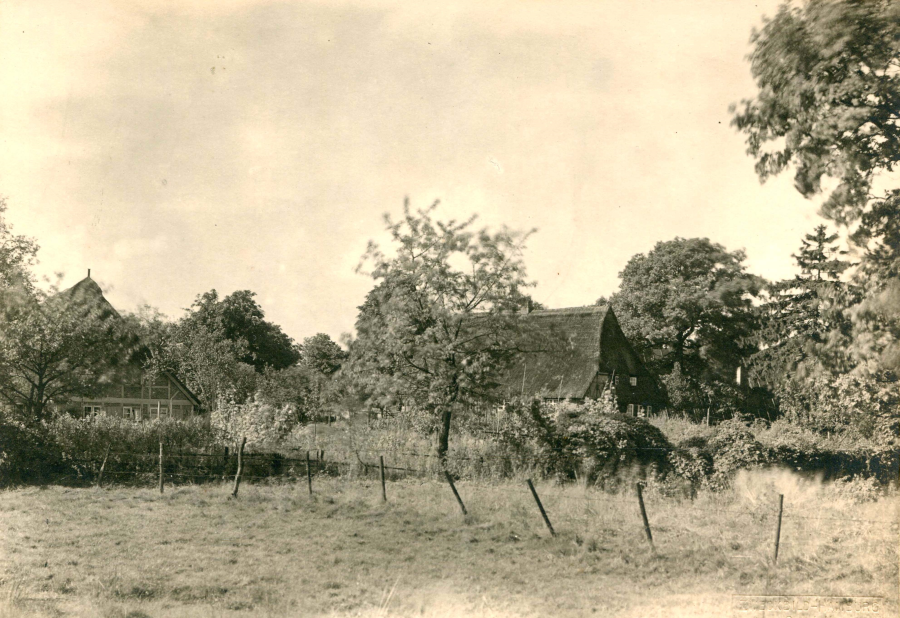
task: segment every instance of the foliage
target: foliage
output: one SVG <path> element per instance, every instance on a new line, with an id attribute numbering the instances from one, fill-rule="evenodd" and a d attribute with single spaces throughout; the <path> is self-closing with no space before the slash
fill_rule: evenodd
<path id="1" fill-rule="evenodd" d="M 170 371 L 179 377 L 200 400 L 204 410 L 214 410 L 220 398 L 240 402 L 246 401 L 256 390 L 258 374 L 252 366 L 239 361 L 247 353 L 246 341 L 235 341 L 225 338 L 221 330 L 212 330 L 204 324 L 192 322 L 186 319 L 173 323 L 151 308 L 144 308 L 139 314 L 130 317 L 133 327 L 139 334 L 144 347 L 143 361 L 145 368 L 151 375 L 164 370 Z"/>
<path id="2" fill-rule="evenodd" d="M 51 296 L 34 289 L 30 295 L 19 298 L 18 302 L 7 302 L 0 309 L 0 397 L 27 423 L 38 423 L 49 416 L 51 402 L 95 394 L 114 378 L 118 366 L 127 360 L 135 343 L 132 335 L 111 308 L 82 299 L 61 295 Z"/>
<path id="3" fill-rule="evenodd" d="M 260 373 L 267 367 L 281 369 L 292 365 L 300 359 L 300 354 L 293 340 L 284 333 L 279 326 L 264 319 L 265 315 L 262 309 L 254 299 L 255 293 L 248 290 L 237 291 L 220 300 L 216 290 L 212 290 L 197 297 L 191 308 L 191 312 L 183 319 L 182 324 L 187 329 L 201 327 L 218 338 L 233 342 L 239 352 L 238 361 L 251 365 Z"/>
<path id="4" fill-rule="evenodd" d="M 785 419 L 818 432 L 831 432 L 870 439 L 878 444 L 898 446 L 900 431 L 900 383 L 890 374 L 859 376 L 846 374 L 839 376 L 817 376 L 804 381 L 790 381 L 783 384 L 779 390 L 780 407 Z"/>
<path id="5" fill-rule="evenodd" d="M 658 374 L 672 376 L 666 381 L 675 410 L 686 410 L 707 405 L 719 405 L 736 394 L 725 387 L 731 383 L 734 370 L 752 350 L 749 339 L 755 325 L 750 298 L 758 293 L 762 280 L 745 272 L 743 251 L 731 252 L 707 239 L 676 239 L 666 242 L 659 242 L 650 253 L 634 255 L 620 274 L 621 286 L 609 301 L 613 306 L 625 333 Z"/>
<path id="6" fill-rule="evenodd" d="M 842 347 L 831 345 L 834 337 L 846 337 L 852 328 L 851 321 L 844 311 L 844 307 L 859 301 L 859 293 L 856 288 L 840 281 L 840 274 L 851 265 L 839 257 L 845 253 L 835 246 L 837 234 L 827 235 L 825 225 L 819 225 L 813 234 L 805 234 L 799 254 L 793 255 L 802 273 L 791 279 L 769 285 L 770 300 L 759 307 L 760 327 L 756 335 L 760 350 L 751 360 L 755 370 L 773 378 L 774 385 L 795 375 L 801 377 L 830 368 L 848 370 L 852 361 L 844 356 Z"/>
<path id="7" fill-rule="evenodd" d="M 325 376 L 331 376 L 339 370 L 347 357 L 347 353 L 325 333 L 319 333 L 313 336 L 305 338 L 300 347 L 301 354 L 300 359 L 301 364 L 312 369 Z"/>
<path id="8" fill-rule="evenodd" d="M 834 0 L 807 3 L 801 8 L 782 5 L 775 17 L 752 35 L 751 71 L 759 89 L 756 99 L 743 101 L 743 109 L 735 114 L 732 124 L 747 135 L 748 153 L 756 159 L 756 171 L 763 180 L 791 166 L 795 167 L 795 187 L 806 197 L 821 192 L 823 176 L 839 181 L 822 208 L 825 214 L 838 222 L 858 221 L 868 203 L 874 177 L 879 171 L 890 170 L 900 161 L 900 127 L 897 122 L 900 103 L 900 9 L 894 1 L 880 0 L 861 2 Z M 779 146 L 773 150 L 764 149 L 775 141 Z"/>
<path id="9" fill-rule="evenodd" d="M 396 409 L 405 403 L 442 420 L 438 449 L 440 455 L 447 452 L 452 413 L 461 406 L 479 404 L 493 398 L 493 388 L 519 349 L 522 322 L 516 316 L 526 298 L 518 291 L 527 285 L 521 254 L 527 235 L 504 229 L 494 233 L 470 230 L 475 218 L 463 222 L 434 220 L 431 216 L 438 204 L 413 213 L 406 202 L 403 219 L 395 223 L 387 214 L 384 219 L 396 253 L 390 258 L 371 242 L 362 262 L 369 265 L 376 284 L 361 307 L 356 325 L 358 337 L 351 346 L 349 375 L 377 406 Z"/>
<path id="10" fill-rule="evenodd" d="M 39 427 L 23 425 L 13 420 L 0 418 L 0 487 L 7 487 L 11 485 L 43 483 L 51 481 L 66 471 L 65 465 L 51 437 Z"/>
<path id="11" fill-rule="evenodd" d="M 517 401 L 506 404 L 506 411 L 511 420 L 500 434 L 499 440 L 508 450 L 510 454 L 528 457 L 535 456 L 547 473 L 569 479 L 579 478 L 587 483 L 615 484 L 623 471 L 639 468 L 645 474 L 650 471 L 662 472 L 666 466 L 666 453 L 672 447 L 661 431 L 643 419 L 610 412 L 605 404 L 544 403 L 538 400 L 527 402 Z"/>
<path id="12" fill-rule="evenodd" d="M 185 452 L 211 450 L 221 444 L 221 437 L 217 430 L 208 423 L 208 419 L 197 417 L 187 420 L 166 419 L 140 422 L 100 415 L 95 417 L 75 418 L 66 414 L 60 414 L 45 424 L 47 434 L 52 437 L 56 448 L 67 458 L 80 457 L 99 459 L 103 457 L 107 448 L 112 447 L 114 451 L 133 454 L 158 454 L 159 442 L 163 442 L 168 450 Z"/>
<path id="13" fill-rule="evenodd" d="M 758 441 L 748 426 L 739 417 L 717 424 L 716 433 L 708 442 L 707 449 L 712 456 L 713 470 L 710 480 L 711 487 L 725 487 L 737 471 L 759 467 L 767 463 L 768 459 L 766 451 L 762 444 Z"/>
<path id="14" fill-rule="evenodd" d="M 801 7 L 782 6 L 775 17 L 752 35 L 751 70 L 759 88 L 756 98 L 744 101 L 731 123 L 747 135 L 748 152 L 756 161 L 756 171 L 762 181 L 793 166 L 796 189 L 809 198 L 822 192 L 826 177 L 834 184 L 822 206 L 822 214 L 839 224 L 856 228 L 850 237 L 864 255 L 856 276 L 864 289 L 865 299 L 845 305 L 854 332 L 834 335 L 829 345 L 854 361 L 858 372 L 900 370 L 900 303 L 887 301 L 900 296 L 900 189 L 889 186 L 897 180 L 892 174 L 900 156 L 900 5 L 890 0 L 829 0 L 807 2 Z"/>
<path id="15" fill-rule="evenodd" d="M 210 421 L 213 428 L 227 441 L 239 444 L 243 438 L 247 438 L 247 444 L 253 447 L 276 444 L 291 432 L 298 422 L 300 416 L 294 404 L 275 405 L 261 401 L 254 397 L 244 403 L 220 402 L 216 410 L 211 413 Z"/>
<path id="16" fill-rule="evenodd" d="M 22 235 L 14 234 L 11 227 L 5 220 L 3 214 L 7 209 L 6 198 L 0 196 L 0 294 L 24 287 L 30 290 L 32 281 L 30 269 L 34 263 L 38 249 L 35 240 Z"/>
<path id="17" fill-rule="evenodd" d="M 267 369 L 257 380 L 256 400 L 278 407 L 290 406 L 296 411 L 296 422 L 303 422 L 314 416 L 319 408 L 320 393 L 317 389 L 316 381 L 320 376 L 306 367 L 300 366 L 293 366 L 281 370 Z"/>

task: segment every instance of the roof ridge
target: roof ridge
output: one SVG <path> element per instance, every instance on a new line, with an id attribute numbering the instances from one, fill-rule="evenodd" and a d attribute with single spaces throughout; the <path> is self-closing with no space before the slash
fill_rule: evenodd
<path id="1" fill-rule="evenodd" d="M 535 310 L 527 315 L 554 315 L 577 314 L 596 314 L 605 312 L 609 307 L 609 305 L 591 305 L 589 306 L 572 307 L 552 309 L 543 309 Z"/>

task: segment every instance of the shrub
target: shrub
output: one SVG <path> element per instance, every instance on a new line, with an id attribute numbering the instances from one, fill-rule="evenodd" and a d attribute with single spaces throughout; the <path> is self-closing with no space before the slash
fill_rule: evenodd
<path id="1" fill-rule="evenodd" d="M 625 470 L 636 470 L 641 477 L 653 471 L 663 471 L 667 465 L 667 453 L 672 447 L 661 431 L 643 419 L 615 413 L 607 413 L 602 406 L 567 403 L 545 403 L 535 400 L 528 402 L 515 402 L 507 406 L 511 421 L 500 434 L 500 441 L 512 456 L 522 458 L 530 456 L 543 467 L 545 473 L 566 479 L 580 478 L 588 483 L 613 484 Z"/>
<path id="2" fill-rule="evenodd" d="M 732 477 L 738 470 L 755 468 L 764 465 L 768 460 L 765 448 L 755 437 L 748 426 L 740 418 L 736 417 L 716 425 L 716 434 L 708 441 L 706 449 L 712 458 L 713 470 L 709 482 L 714 489 L 728 486 Z"/>
<path id="3" fill-rule="evenodd" d="M 43 483 L 48 482 L 66 473 L 67 468 L 56 447 L 51 436 L 37 428 L 30 428 L 15 423 L 0 421 L 0 487 L 29 483 Z"/>
<path id="4" fill-rule="evenodd" d="M 821 433 L 839 433 L 874 440 L 881 446 L 897 446 L 900 427 L 900 383 L 894 375 L 885 373 L 866 376 L 843 375 L 838 377 L 818 376 L 801 382 L 789 381 L 779 387 L 779 405 L 785 419 Z"/>
<path id="5" fill-rule="evenodd" d="M 220 401 L 217 410 L 211 413 L 211 426 L 224 440 L 235 443 L 246 437 L 249 446 L 257 448 L 278 443 L 289 434 L 300 421 L 301 417 L 294 404 L 273 405 L 257 397 L 253 397 L 248 402 L 240 404 L 232 402 Z"/>
<path id="6" fill-rule="evenodd" d="M 129 420 L 105 416 L 78 419 L 66 414 L 61 414 L 46 424 L 46 430 L 53 439 L 55 445 L 65 456 L 84 458 L 101 458 L 109 445 L 115 452 L 140 453 L 156 453 L 161 440 L 169 451 L 199 451 L 217 448 L 221 443 L 218 434 L 202 416 L 187 420 L 164 419 L 138 423 Z"/>

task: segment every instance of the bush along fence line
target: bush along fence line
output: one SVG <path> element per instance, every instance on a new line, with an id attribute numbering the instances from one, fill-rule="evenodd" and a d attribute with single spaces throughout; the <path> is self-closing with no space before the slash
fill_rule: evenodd
<path id="1" fill-rule="evenodd" d="M 204 450 L 169 450 L 163 441 L 152 451 L 118 451 L 108 444 L 99 458 L 94 452 L 81 455 L 62 454 L 62 468 L 53 476 L 56 482 L 85 485 L 102 484 L 104 478 L 120 484 L 142 485 L 163 476 L 175 483 L 200 483 L 233 478 L 240 467 L 240 477 L 249 480 L 295 480 L 322 473 L 367 475 L 381 470 L 394 479 L 400 476 L 443 476 L 445 472 L 457 478 L 498 480 L 530 475 L 539 478 L 554 478 L 561 481 L 580 481 L 603 488 L 618 485 L 623 472 L 628 476 L 636 473 L 642 478 L 660 475 L 679 479 L 694 492 L 700 487 L 697 479 L 683 468 L 685 462 L 706 465 L 705 476 L 715 476 L 713 462 L 704 460 L 705 454 L 689 448 L 617 447 L 607 452 L 579 458 L 568 452 L 547 452 L 529 460 L 513 454 L 448 455 L 441 460 L 436 454 L 405 450 L 331 450 L 314 450 L 285 452 L 244 452 L 247 443 L 245 438 L 238 446 Z M 898 483 L 899 451 L 883 451 L 847 461 L 838 458 L 830 474 L 818 475 L 821 480 L 858 477 L 873 479 L 883 485 Z M 822 471 L 820 467 L 806 468 L 776 461 L 759 460 L 753 467 L 773 466 L 815 474 Z M 743 466 L 737 462 L 720 474 L 725 481 Z"/>
<path id="2" fill-rule="evenodd" d="M 316 484 L 324 478 L 370 481 L 376 480 L 375 486 L 381 501 L 387 503 L 402 491 L 403 484 L 388 488 L 388 482 L 417 479 L 426 483 L 444 485 L 447 495 L 452 495 L 462 515 L 469 516 L 467 489 L 478 488 L 494 494 L 503 492 L 532 503 L 535 519 L 539 517 L 551 537 L 557 537 L 553 511 L 545 505 L 548 489 L 542 498 L 531 477 L 517 483 L 500 483 L 452 472 L 461 469 L 478 470 L 490 457 L 456 457 L 449 455 L 441 461 L 435 454 L 388 450 L 388 455 L 353 451 L 327 453 L 323 450 L 307 451 L 300 456 L 289 456 L 279 453 L 245 453 L 246 439 L 235 449 L 223 448 L 220 452 L 206 453 L 167 452 L 164 444 L 160 442 L 158 453 L 119 452 L 108 446 L 101 458 L 69 458 L 73 468 L 71 483 L 83 486 L 111 484 L 141 487 L 157 485 L 162 494 L 168 486 L 213 483 L 230 486 L 230 498 L 238 499 L 241 482 L 291 482 L 306 485 L 310 497 L 317 493 Z M 642 528 L 649 550 L 655 554 L 660 539 L 654 537 L 654 508 L 665 511 L 666 503 L 646 504 L 643 493 L 647 481 L 640 480 L 619 485 L 617 493 L 595 492 L 591 495 L 571 496 L 549 490 L 550 497 L 557 506 L 569 501 L 579 502 L 590 514 L 592 504 L 614 505 L 618 508 L 633 508 L 635 512 L 635 530 Z M 778 493 L 776 502 L 759 510 L 680 506 L 710 516 L 722 513 L 749 515 L 762 523 L 769 522 L 772 536 L 769 558 L 773 564 L 777 562 L 782 541 L 782 521 L 792 519 L 807 522 L 835 521 L 842 525 L 852 524 L 883 526 L 891 530 L 900 527 L 897 520 L 803 515 L 803 511 L 786 509 L 783 495 Z M 578 527 L 580 520 L 569 518 L 564 523 Z M 392 459 L 402 460 L 406 465 L 389 465 Z M 541 470 L 541 462 L 533 462 L 532 471 Z M 418 459 L 424 465 L 412 466 L 409 462 Z"/>

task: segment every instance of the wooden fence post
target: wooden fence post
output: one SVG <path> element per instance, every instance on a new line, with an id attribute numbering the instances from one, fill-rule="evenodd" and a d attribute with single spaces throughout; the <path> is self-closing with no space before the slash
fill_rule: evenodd
<path id="1" fill-rule="evenodd" d="M 237 498 L 242 472 L 243 463 L 242 459 L 244 448 L 247 440 L 244 436 L 243 438 L 237 454 L 237 467 L 232 494 L 232 497 Z"/>
<path id="2" fill-rule="evenodd" d="M 163 442 L 160 438 L 159 447 L 159 492 L 162 494 L 164 491 L 164 482 L 163 473 L 164 465 Z"/>
<path id="3" fill-rule="evenodd" d="M 544 508 L 534 487 L 531 479 L 527 479 L 526 482 L 529 489 L 537 504 L 542 517 L 544 521 L 552 536 L 557 536 L 548 517 Z"/>
<path id="4" fill-rule="evenodd" d="M 111 442 L 107 447 L 105 453 L 98 476 L 96 486 L 99 488 L 102 484 L 103 477 L 108 457 L 111 447 Z"/>
<path id="5" fill-rule="evenodd" d="M 781 526 L 783 509 L 783 494 L 779 494 L 778 501 L 778 514 L 775 538 L 773 563 L 777 563 L 779 551 Z"/>
<path id="6" fill-rule="evenodd" d="M 444 474 L 461 509 L 463 515 L 467 515 L 467 511 L 465 506 L 456 488 L 451 475 L 447 470 L 444 470 Z"/>
<path id="7" fill-rule="evenodd" d="M 311 468 L 310 453 L 308 449 L 306 452 L 306 469 L 309 495 L 311 496 L 313 492 L 312 488 L 311 473 Z"/>
<path id="8" fill-rule="evenodd" d="M 652 535 L 646 511 L 642 495 L 642 488 L 641 483 L 636 483 L 636 487 L 639 504 L 644 527 L 645 534 L 652 549 L 655 554 L 655 547 L 653 542 Z"/>
<path id="9" fill-rule="evenodd" d="M 380 455 L 379 458 L 380 476 L 382 493 L 382 497 L 383 503 L 387 501 L 386 495 L 385 476 L 384 460 L 383 455 Z"/>

